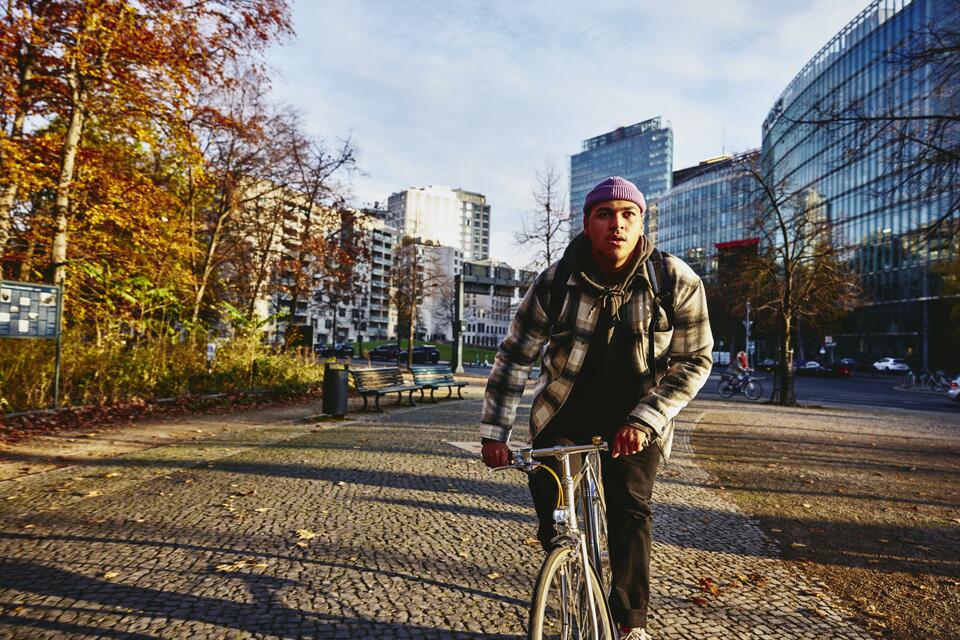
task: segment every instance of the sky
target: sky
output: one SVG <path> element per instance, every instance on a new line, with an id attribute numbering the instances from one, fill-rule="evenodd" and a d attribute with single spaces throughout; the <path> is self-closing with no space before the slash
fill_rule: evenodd
<path id="1" fill-rule="evenodd" d="M 783 3 L 766 0 L 651 0 L 578 2 L 550 0 L 291 0 L 296 36 L 269 51 L 274 101 L 299 109 L 309 133 L 332 144 L 349 137 L 359 147 L 359 171 L 346 178 L 354 206 L 366 206 L 412 186 L 444 185 L 483 193 L 491 207 L 491 257 L 521 268 L 528 262 L 513 240 L 523 215 L 530 215 L 537 172 L 553 162 L 567 181 L 570 155 L 579 152 L 584 139 L 659 115 L 671 124 L 674 136 L 674 170 L 726 152 L 733 153 L 760 146 L 760 124 L 775 101 L 799 70 L 831 37 L 868 5 L 867 0 L 811 0 Z"/>

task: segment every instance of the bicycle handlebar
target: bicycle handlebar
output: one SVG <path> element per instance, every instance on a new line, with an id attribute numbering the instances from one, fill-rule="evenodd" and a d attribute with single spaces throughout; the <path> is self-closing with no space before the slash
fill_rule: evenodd
<path id="1" fill-rule="evenodd" d="M 535 458 L 560 457 L 575 454 L 603 451 L 609 451 L 609 444 L 598 437 L 594 437 L 594 443 L 589 445 L 559 445 L 551 447 L 536 449 L 529 447 L 518 449 L 512 452 L 512 462 L 507 465 L 491 468 L 490 472 L 510 469 L 531 470 L 540 464 L 532 461 Z"/>

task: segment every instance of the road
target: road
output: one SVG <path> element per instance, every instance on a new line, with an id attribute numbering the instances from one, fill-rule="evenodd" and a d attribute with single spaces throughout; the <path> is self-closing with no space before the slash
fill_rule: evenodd
<path id="1" fill-rule="evenodd" d="M 960 404 L 950 401 L 945 393 L 934 393 L 927 391 L 912 391 L 896 389 L 900 379 L 881 376 L 873 377 L 867 374 L 858 374 L 850 377 L 838 378 L 821 378 L 802 376 L 796 377 L 795 390 L 798 402 L 804 404 L 861 408 L 865 407 L 931 411 L 942 413 L 956 413 L 960 418 Z M 716 388 L 724 368 L 716 368 L 699 396 L 702 399 L 719 399 Z M 761 372 L 761 383 L 764 388 L 764 398 L 769 397 L 773 380 L 773 373 Z M 467 372 L 476 375 L 486 375 L 488 368 L 466 367 Z"/>

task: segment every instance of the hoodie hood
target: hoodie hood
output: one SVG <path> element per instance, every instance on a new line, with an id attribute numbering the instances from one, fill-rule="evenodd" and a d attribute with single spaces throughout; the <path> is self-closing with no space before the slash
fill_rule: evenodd
<path id="1" fill-rule="evenodd" d="M 570 271 L 576 274 L 597 297 L 597 304 L 609 313 L 611 329 L 619 318 L 619 308 L 628 301 L 634 288 L 635 279 L 642 276 L 638 274 L 638 269 L 652 254 L 654 246 L 645 235 L 641 235 L 628 267 L 615 282 L 608 282 L 600 274 L 593 256 L 590 240 L 581 232 L 569 244 L 564 253 L 564 258 L 570 266 Z"/>

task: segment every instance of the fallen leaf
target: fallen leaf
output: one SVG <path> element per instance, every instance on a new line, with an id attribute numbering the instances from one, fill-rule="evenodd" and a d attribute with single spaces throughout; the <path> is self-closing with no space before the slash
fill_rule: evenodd
<path id="1" fill-rule="evenodd" d="M 23 529 L 31 529 L 35 528 L 35 525 L 33 524 L 27 524 L 22 526 Z"/>
<path id="2" fill-rule="evenodd" d="M 258 513 L 263 513 L 271 509 L 267 507 L 260 507 L 262 508 L 257 508 L 253 510 Z"/>
<path id="3" fill-rule="evenodd" d="M 693 596 L 688 599 L 699 606 L 703 607 L 707 606 L 708 602 L 705 598 L 697 596 Z"/>
<path id="4" fill-rule="evenodd" d="M 527 546 L 536 547 L 540 545 L 539 540 L 534 537 L 528 537 L 522 542 Z"/>
<path id="5" fill-rule="evenodd" d="M 301 541 L 294 543 L 299 547 L 305 548 L 309 546 L 308 543 Z"/>
<path id="6" fill-rule="evenodd" d="M 296 531 L 297 538 L 300 540 L 310 540 L 315 538 L 316 534 L 309 530 L 304 529 L 300 529 Z"/>
<path id="7" fill-rule="evenodd" d="M 813 505 L 809 503 L 802 503 L 802 507 L 807 508 L 812 508 Z"/>
<path id="8" fill-rule="evenodd" d="M 102 575 L 103 579 L 104 579 L 108 580 L 116 577 L 120 575 L 119 572 L 113 571 L 107 571 Z"/>
<path id="9" fill-rule="evenodd" d="M 92 490 L 83 495 L 85 496 L 83 497 L 94 497 L 101 496 L 103 492 L 96 490 Z"/>
<path id="10" fill-rule="evenodd" d="M 495 571 L 487 574 L 486 573 L 486 577 L 492 580 L 500 578 L 503 574 Z"/>
<path id="11" fill-rule="evenodd" d="M 803 548 L 808 546 L 802 543 L 797 543 L 795 542 L 790 544 L 790 546 L 794 548 Z"/>

